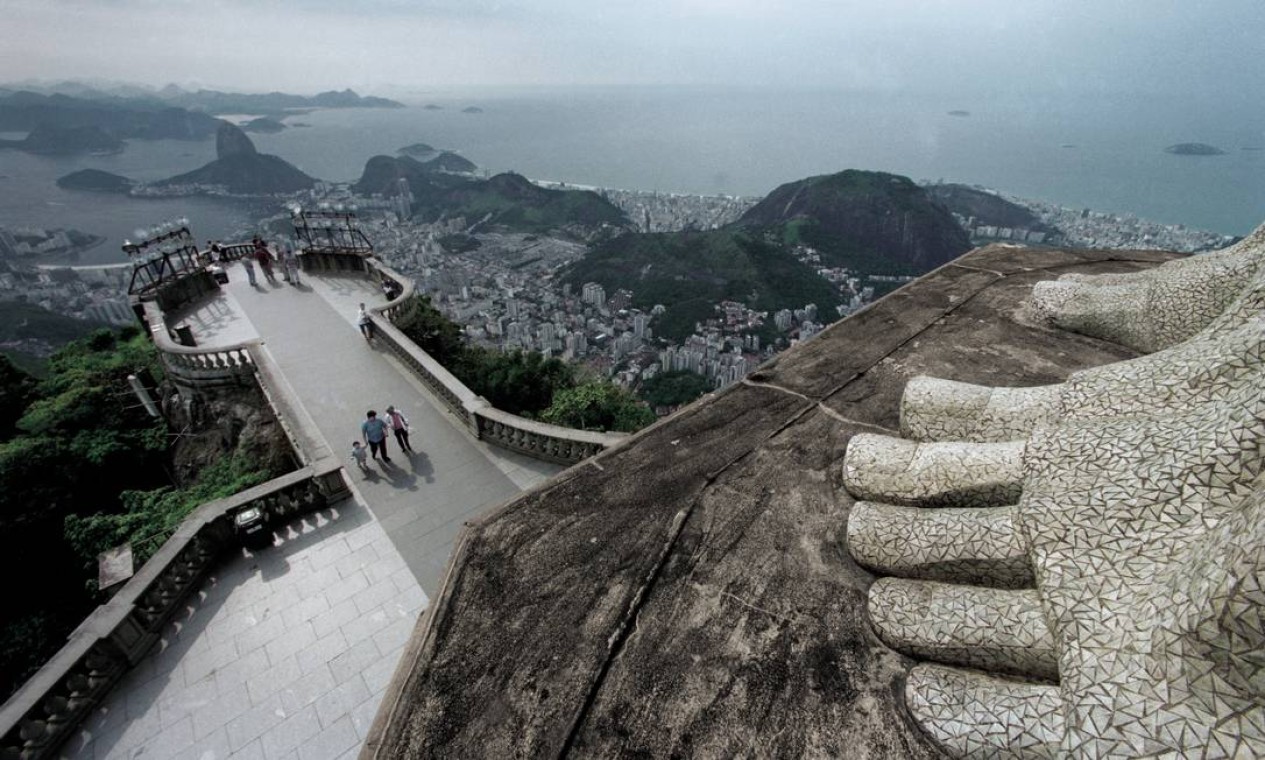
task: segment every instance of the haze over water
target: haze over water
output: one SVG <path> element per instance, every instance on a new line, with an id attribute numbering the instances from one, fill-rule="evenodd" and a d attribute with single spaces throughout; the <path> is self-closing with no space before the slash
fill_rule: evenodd
<path id="1" fill-rule="evenodd" d="M 852 168 L 883 170 L 915 178 L 979 184 L 1015 195 L 1242 235 L 1265 219 L 1265 151 L 1241 149 L 1265 146 L 1265 105 L 1256 99 L 1211 103 L 1146 97 L 1032 96 L 1000 98 L 716 87 L 571 87 L 422 93 L 406 98 L 410 108 L 326 110 L 293 116 L 289 121 L 310 124 L 269 135 L 251 135 L 261 152 L 277 154 L 317 178 L 340 182 L 358 179 L 367 158 L 416 142 L 458 151 L 488 172 L 512 170 L 533 178 L 604 187 L 672 192 L 761 196 L 785 181 Z M 111 239 L 79 258 L 80 264 L 122 261 L 119 245 L 132 229 L 174 216 L 188 216 L 199 238 L 227 237 L 254 213 L 242 205 L 205 198 L 150 200 L 63 191 L 53 185 L 55 178 L 80 168 L 97 168 L 148 181 L 194 169 L 214 158 L 214 142 L 130 141 L 122 155 L 50 158 L 0 150 L 0 226 L 69 226 Z M 1220 146 L 1228 154 L 1209 158 L 1165 154 L 1166 145 L 1198 141 Z M 466 106 L 478 106 L 483 113 L 462 113 Z M 969 111 L 968 117 L 948 115 L 951 110 Z"/>

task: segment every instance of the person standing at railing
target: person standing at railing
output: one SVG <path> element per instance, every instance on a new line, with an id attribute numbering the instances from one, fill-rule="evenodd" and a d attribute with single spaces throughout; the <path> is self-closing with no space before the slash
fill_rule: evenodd
<path id="1" fill-rule="evenodd" d="M 361 428 L 364 441 L 369 447 L 372 458 L 377 460 L 380 452 L 382 461 L 386 463 L 392 462 L 387 453 L 387 432 L 390 426 L 383 420 L 378 418 L 375 410 L 369 410 L 366 415 L 366 419 L 362 424 Z"/>
<path id="2" fill-rule="evenodd" d="M 254 251 L 254 255 L 269 283 L 276 284 L 276 280 L 273 268 L 273 258 L 265 243 L 260 238 L 256 237 L 253 242 L 255 247 Z"/>
<path id="3" fill-rule="evenodd" d="M 357 325 L 367 341 L 372 341 L 374 329 L 374 326 L 363 301 L 359 306 L 357 317 Z"/>
<path id="4" fill-rule="evenodd" d="M 299 268 L 297 256 L 290 244 L 283 242 L 281 245 L 281 256 L 286 280 L 297 287 L 300 283 L 299 276 Z"/>
<path id="5" fill-rule="evenodd" d="M 257 287 L 257 282 L 255 268 L 249 256 L 243 256 L 241 261 L 246 272 L 249 283 L 252 287 Z"/>
<path id="6" fill-rule="evenodd" d="M 409 440 L 409 435 L 410 425 L 408 419 L 397 409 L 392 405 L 388 405 L 386 409 L 386 420 L 402 451 L 413 453 Z"/>

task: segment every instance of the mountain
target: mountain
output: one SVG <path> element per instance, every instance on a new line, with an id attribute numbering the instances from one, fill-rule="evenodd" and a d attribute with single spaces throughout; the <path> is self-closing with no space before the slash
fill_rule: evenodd
<path id="1" fill-rule="evenodd" d="M 13 148 L 40 155 L 70 155 L 87 152 L 98 153 L 115 153 L 123 150 L 124 142 L 99 127 L 86 125 L 63 127 L 40 123 L 22 140 L 0 140 L 0 147 Z"/>
<path id="2" fill-rule="evenodd" d="M 693 332 L 694 322 L 712 315 L 712 305 L 722 300 L 736 300 L 758 310 L 796 309 L 813 302 L 821 315 L 831 315 L 843 299 L 839 289 L 817 273 L 818 266 L 849 268 L 856 276 L 919 274 L 957 257 L 971 247 L 967 236 L 946 209 L 910 180 L 896 175 L 851 170 L 781 185 L 732 224 L 716 230 L 627 235 L 598 244 L 563 273 L 562 280 L 578 289 L 586 282 L 598 282 L 606 289 L 627 288 L 634 292 L 634 304 L 644 309 L 663 304 L 667 311 L 653 323 L 658 335 L 679 339 Z M 801 247 L 813 247 L 821 261 L 812 264 Z M 892 286 L 890 282 L 870 283 L 877 288 Z"/>
<path id="3" fill-rule="evenodd" d="M 86 336 L 106 325 L 73 318 L 50 311 L 36 304 L 17 301 L 0 301 L 0 352 L 9 357 L 15 365 L 32 374 L 43 375 L 47 364 L 47 358 L 56 349 L 72 341 Z"/>
<path id="4" fill-rule="evenodd" d="M 416 195 L 418 189 L 438 184 L 443 187 L 454 187 L 461 184 L 435 178 L 434 174 L 458 172 L 464 173 L 476 171 L 477 165 L 454 153 L 445 151 L 426 161 L 419 160 L 411 155 L 404 155 L 396 157 L 381 155 L 371 157 L 367 162 L 360 179 L 353 187 L 354 192 L 367 195 L 378 194 L 390 196 L 398 193 L 397 181 L 405 178 Z"/>
<path id="5" fill-rule="evenodd" d="M 946 208 L 930 197 L 927 192 L 906 177 L 879 172 L 848 170 L 834 174 L 812 177 L 780 186 L 736 221 L 735 226 L 789 244 L 801 244 L 815 248 L 826 266 L 855 268 L 869 273 L 920 274 L 956 258 L 971 248 L 969 238 Z"/>
<path id="6" fill-rule="evenodd" d="M 130 139 L 176 139 L 189 140 L 204 139 L 215 132 L 218 120 L 206 114 L 192 112 L 153 99 L 108 97 L 101 99 L 86 99 L 59 94 L 47 95 L 26 91 L 19 91 L 0 98 L 0 131 L 31 131 L 42 125 L 46 128 L 63 129 L 90 127 L 100 130 L 119 140 Z"/>
<path id="7" fill-rule="evenodd" d="M 584 258 L 569 267 L 561 279 L 578 290 L 587 282 L 598 282 L 610 293 L 622 287 L 633 291 L 635 306 L 647 310 L 660 303 L 668 309 L 655 323 L 656 335 L 680 340 L 693 332 L 695 322 L 713 315 L 713 305 L 723 300 L 740 301 L 755 309 L 772 311 L 815 303 L 822 314 L 834 313 L 833 307 L 843 302 L 838 290 L 810 267 L 798 261 L 789 248 L 736 227 L 715 230 L 666 233 L 629 233 L 596 246 Z"/>
<path id="8" fill-rule="evenodd" d="M 1057 229 L 1044 223 L 1028 209 L 989 191 L 960 184 L 936 184 L 924 188 L 932 198 L 946 207 L 950 212 L 966 218 L 974 217 L 977 224 L 1058 233 Z"/>
<path id="9" fill-rule="evenodd" d="M 60 177 L 55 181 L 58 186 L 67 189 L 88 191 L 128 193 L 137 182 L 123 176 L 95 169 L 84 169 Z"/>
<path id="10" fill-rule="evenodd" d="M 192 92 L 169 86 L 158 93 L 166 102 L 215 114 L 238 113 L 261 114 L 279 114 L 283 112 L 306 108 L 404 108 L 403 104 L 389 99 L 374 97 L 362 97 L 350 89 L 323 92 L 313 96 L 304 96 L 278 92 L 262 93 L 231 93 L 205 89 Z"/>
<path id="11" fill-rule="evenodd" d="M 599 195 L 590 191 L 566 191 L 541 188 L 519 174 L 507 173 L 496 175 L 486 180 L 449 174 L 429 173 L 432 180 L 420 188 L 412 187 L 414 215 L 424 221 L 434 221 L 444 217 L 464 216 L 471 226 L 534 233 L 569 230 L 583 237 L 608 227 L 626 228 L 630 222 L 621 210 Z"/>
<path id="12" fill-rule="evenodd" d="M 316 180 L 277 156 L 258 153 L 252 141 L 241 129 L 227 122 L 221 122 L 216 134 L 217 159 L 196 170 L 154 183 L 158 186 L 183 185 L 212 185 L 225 187 L 229 193 L 241 195 L 263 195 L 295 192 L 313 187 Z"/>
<path id="13" fill-rule="evenodd" d="M 441 151 L 437 156 L 422 162 L 423 166 L 432 171 L 467 173 L 477 171 L 477 165 L 465 158 L 455 153 L 448 151 Z"/>

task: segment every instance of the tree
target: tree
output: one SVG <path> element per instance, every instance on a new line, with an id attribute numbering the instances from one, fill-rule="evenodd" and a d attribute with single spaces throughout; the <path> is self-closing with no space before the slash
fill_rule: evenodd
<path id="1" fill-rule="evenodd" d="M 0 354 L 0 440 L 6 440 L 14 434 L 16 422 L 22 415 L 27 405 L 34 396 L 36 384 L 34 378 L 13 364 L 7 356 Z"/>
<path id="2" fill-rule="evenodd" d="M 655 413 L 637 401 L 627 390 L 602 380 L 594 380 L 556 393 L 550 406 L 541 415 L 542 420 L 549 423 L 580 429 L 606 431 L 633 432 L 655 421 Z"/>
<path id="3" fill-rule="evenodd" d="M 480 348 L 467 348 L 462 361 L 452 370 L 471 390 L 487 399 L 496 408 L 514 414 L 535 414 L 548 408 L 557 393 L 575 385 L 574 371 L 571 366 L 555 358 L 545 358 L 541 353 L 516 351 L 505 353 L 495 352 Z"/>
<path id="4" fill-rule="evenodd" d="M 399 306 L 399 310 L 394 317 L 393 322 L 406 336 L 440 363 L 448 367 L 458 362 L 465 348 L 460 327 L 446 318 L 432 303 L 428 296 L 416 295 Z"/>
<path id="5" fill-rule="evenodd" d="M 663 373 L 642 382 L 639 395 L 653 407 L 676 407 L 693 401 L 711 389 L 709 381 L 703 376 L 688 370 L 676 370 Z"/>

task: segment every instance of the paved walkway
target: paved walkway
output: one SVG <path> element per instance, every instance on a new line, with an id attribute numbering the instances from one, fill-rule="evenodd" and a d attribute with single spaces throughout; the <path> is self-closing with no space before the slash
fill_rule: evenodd
<path id="1" fill-rule="evenodd" d="M 226 291 L 184 317 L 202 345 L 223 345 L 262 335 L 267 350 L 335 453 L 347 453 L 354 497 L 284 528 L 277 545 L 254 556 L 245 552 L 221 566 L 167 630 L 157 650 L 127 675 L 64 750 L 64 756 L 84 759 L 129 758 L 301 760 L 356 757 L 407 639 L 437 588 L 461 523 L 561 470 L 474 440 L 385 349 L 368 345 L 354 326 L 357 302 L 381 303 L 381 295 L 365 280 L 353 277 L 308 278 L 300 288 L 284 284 L 249 287 L 239 265 L 234 265 Z M 412 423 L 412 457 L 389 443 L 393 464 L 374 463 L 365 475 L 352 466 L 349 448 L 369 407 L 382 412 L 389 403 L 401 408 Z"/>

